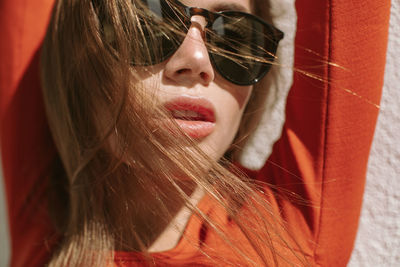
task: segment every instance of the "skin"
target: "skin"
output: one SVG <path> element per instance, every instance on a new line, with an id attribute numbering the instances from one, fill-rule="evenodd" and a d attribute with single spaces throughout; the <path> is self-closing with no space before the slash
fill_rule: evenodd
<path id="1" fill-rule="evenodd" d="M 147 73 L 150 69 L 151 75 L 142 75 L 142 81 L 147 88 L 153 88 L 154 84 L 158 84 L 159 89 L 153 93 L 160 103 L 165 103 L 172 99 L 180 96 L 184 96 L 204 98 L 212 103 L 215 109 L 215 115 L 216 119 L 214 131 L 206 137 L 198 140 L 198 146 L 213 159 L 217 160 L 221 158 L 230 146 L 237 132 L 243 112 L 251 94 L 253 86 L 238 86 L 226 80 L 216 72 L 211 63 L 205 43 L 204 36 L 204 27 L 206 23 L 205 18 L 201 16 L 194 16 L 191 18 L 192 24 L 182 44 L 174 54 L 169 59 L 164 62 L 146 69 Z M 200 1 L 192 0 L 183 0 L 182 3 L 188 6 L 200 7 L 213 11 L 220 11 L 228 9 L 233 9 L 251 13 L 251 4 L 249 0 L 204 0 Z"/>

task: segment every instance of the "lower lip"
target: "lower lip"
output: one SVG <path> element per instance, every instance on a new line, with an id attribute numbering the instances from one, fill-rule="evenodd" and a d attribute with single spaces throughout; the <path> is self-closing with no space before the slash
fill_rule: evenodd
<path id="1" fill-rule="evenodd" d="M 212 133 L 214 129 L 215 125 L 215 123 L 214 122 L 204 121 L 191 121 L 187 120 L 175 119 L 175 121 L 179 126 L 186 134 L 192 138 L 197 139 L 201 139 L 206 137 Z"/>

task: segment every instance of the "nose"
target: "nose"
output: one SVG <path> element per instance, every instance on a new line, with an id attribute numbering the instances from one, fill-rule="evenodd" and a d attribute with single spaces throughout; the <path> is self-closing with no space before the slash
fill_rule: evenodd
<path id="1" fill-rule="evenodd" d="M 182 86 L 191 87 L 195 84 L 199 83 L 206 86 L 212 81 L 214 80 L 215 76 L 214 70 L 211 64 L 204 38 L 204 27 L 205 21 L 203 17 L 193 16 L 191 19 L 192 23 L 184 40 L 178 49 L 167 62 L 163 72 L 166 79 Z"/>

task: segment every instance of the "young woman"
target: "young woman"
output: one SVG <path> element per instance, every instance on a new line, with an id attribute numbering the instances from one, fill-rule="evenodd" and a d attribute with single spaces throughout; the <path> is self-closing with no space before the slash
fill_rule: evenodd
<path id="1" fill-rule="evenodd" d="M 8 200 L 14 266 L 49 264 L 53 266 L 119 265 L 123 266 L 166 265 L 246 266 L 275 265 L 343 265 L 349 257 L 356 227 L 366 161 L 379 101 L 379 92 L 363 91 L 357 77 L 346 77 L 328 64 L 314 72 L 302 71 L 313 78 L 314 90 L 305 90 L 308 80 L 296 81 L 288 100 L 287 117 L 282 136 L 267 164 L 260 171 L 243 173 L 233 166 L 245 140 L 256 125 L 267 89 L 261 80 L 274 62 L 277 45 L 283 34 L 270 24 L 268 5 L 260 1 L 185 1 L 150 0 L 144 1 L 57 1 L 42 52 L 42 84 L 47 123 L 42 110 L 35 107 L 40 99 L 25 99 L 37 74 L 37 57 L 17 86 L 11 82 L 5 88 L 2 109 L 2 144 Z M 297 42 L 325 56 L 325 36 L 330 36 L 329 43 L 349 34 L 325 29 L 314 30 L 303 26 L 311 22 L 345 24 L 343 19 L 333 19 L 320 11 L 330 6 L 324 2 L 310 11 L 300 2 L 297 7 L 299 15 L 298 29 L 308 29 Z M 384 48 L 374 57 L 373 74 L 360 70 L 359 75 L 367 75 L 374 89 L 381 88 Z M 332 50 L 331 62 L 349 54 L 359 59 L 358 67 L 372 59 L 362 52 L 369 51 L 367 47 L 345 50 Z M 386 24 L 383 18 L 370 19 L 366 11 L 358 13 L 371 24 L 381 23 L 383 29 L 374 31 L 370 36 L 380 35 L 384 46 Z M 31 160 L 40 154 L 40 161 L 21 162 L 13 155 L 21 148 Z M 27 134 L 17 128 L 37 130 L 26 138 L 25 144 L 14 136 Z M 386 14 L 388 7 L 368 3 L 368 8 Z M 349 165 L 341 159 L 350 151 L 356 164 Z M 10 120 L 21 115 L 28 124 Z M 318 42 L 308 42 L 310 34 L 317 35 Z M 296 56 L 300 58 L 307 52 L 298 48 Z M 20 10 L 11 3 L 4 10 Z M 359 110 L 349 114 L 347 104 Z M 49 142 L 47 121 L 54 143 Z M 350 61 L 341 61 L 345 66 L 355 64 Z M 331 14 L 338 12 L 337 7 L 331 7 Z M 24 107 L 37 112 L 22 112 Z M 335 78 L 344 82 L 336 85 Z M 341 10 L 349 7 L 342 3 Z"/>

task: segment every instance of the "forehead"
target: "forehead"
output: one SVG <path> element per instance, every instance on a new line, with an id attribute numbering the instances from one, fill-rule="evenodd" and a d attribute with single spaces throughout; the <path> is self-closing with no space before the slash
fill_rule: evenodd
<path id="1" fill-rule="evenodd" d="M 241 11 L 249 13 L 251 13 L 251 0 L 178 0 L 181 2 L 185 5 L 187 6 L 204 8 L 213 11 L 217 11 L 230 10 Z"/>

